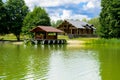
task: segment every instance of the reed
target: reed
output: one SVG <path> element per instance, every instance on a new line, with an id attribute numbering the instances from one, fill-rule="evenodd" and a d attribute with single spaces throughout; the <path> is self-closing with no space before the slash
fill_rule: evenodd
<path id="1" fill-rule="evenodd" d="M 86 40 L 86 44 L 120 44 L 120 39 L 114 38 L 109 39 L 101 38 L 97 38 L 99 39 L 94 39 L 87 41 Z"/>

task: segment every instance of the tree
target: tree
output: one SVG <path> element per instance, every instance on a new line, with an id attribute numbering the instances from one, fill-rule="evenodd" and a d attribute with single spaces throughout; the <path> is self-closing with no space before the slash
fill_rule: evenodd
<path id="1" fill-rule="evenodd" d="M 2 14 L 3 8 L 3 4 L 2 0 L 0 0 L 0 34 L 2 34 L 3 33 L 2 28 L 2 24 L 3 12 Z"/>
<path id="2" fill-rule="evenodd" d="M 23 25 L 23 26 L 22 30 L 24 34 L 29 34 L 30 32 L 29 31 L 33 28 L 40 25 L 46 26 L 50 26 L 51 24 L 50 23 L 50 19 L 48 15 L 45 10 L 46 9 L 44 9 L 40 7 L 35 7 L 33 11 L 28 13 L 24 20 Z"/>
<path id="3" fill-rule="evenodd" d="M 13 33 L 16 37 L 19 42 L 20 39 L 20 35 L 22 27 L 22 25 L 24 18 L 27 14 L 29 12 L 28 8 L 25 3 L 24 0 L 16 0 L 18 1 L 14 0 L 8 0 L 6 4 L 7 14 L 8 12 L 7 17 L 7 25 L 9 25 L 9 29 L 11 33 Z"/>
<path id="4" fill-rule="evenodd" d="M 57 20 L 56 22 L 54 21 L 51 22 L 51 25 L 54 27 L 58 27 L 63 21 L 64 20 Z"/>
<path id="5" fill-rule="evenodd" d="M 2 0 L 0 0 L 0 21 L 2 18 L 2 14 L 3 4 Z"/>
<path id="6" fill-rule="evenodd" d="M 100 24 L 99 17 L 95 17 L 97 18 L 93 18 L 87 21 L 88 23 L 93 24 L 96 29 L 96 33 L 99 34 L 101 25 Z"/>
<path id="7" fill-rule="evenodd" d="M 111 2 L 110 11 L 110 28 L 111 30 L 110 35 L 111 37 L 120 38 L 120 1 L 116 0 L 113 0 L 112 4 Z"/>
<path id="8" fill-rule="evenodd" d="M 5 24 L 6 20 L 6 10 L 4 6 L 4 2 L 3 4 L 2 0 L 0 0 L 0 35 L 1 35 L 5 34 L 9 32 L 7 27 L 6 26 L 6 22 Z"/>
<path id="9" fill-rule="evenodd" d="M 119 4 L 120 6 L 120 1 L 118 0 L 102 0 L 101 2 L 102 10 L 100 14 L 100 21 L 101 25 L 100 30 L 100 36 L 106 38 L 120 38 L 120 8 Z"/>
<path id="10" fill-rule="evenodd" d="M 87 22 L 89 21 L 85 18 L 83 18 L 82 21 Z"/>

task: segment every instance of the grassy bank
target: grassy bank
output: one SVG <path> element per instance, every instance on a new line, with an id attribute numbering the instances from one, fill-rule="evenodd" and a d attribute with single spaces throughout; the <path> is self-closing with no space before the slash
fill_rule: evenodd
<path id="1" fill-rule="evenodd" d="M 69 39 L 68 36 L 60 35 L 59 34 L 58 39 L 65 39 L 69 42 L 73 44 L 75 43 L 78 44 L 120 44 L 120 39 L 113 38 L 111 39 L 97 38 L 77 38 Z M 16 40 L 16 36 L 12 34 L 7 34 L 9 35 L 0 36 L 0 40 Z M 22 41 L 24 38 L 24 37 L 22 34 L 20 38 L 21 38 Z M 28 36 L 27 35 L 27 37 L 28 37 Z"/>
<path id="2" fill-rule="evenodd" d="M 15 35 L 13 34 L 7 34 L 5 35 L 0 35 L 0 40 L 11 40 L 12 41 L 13 40 L 17 40 Z M 24 36 L 22 35 L 20 35 L 20 39 L 23 40 L 24 38 Z M 27 37 L 28 39 L 28 36 Z"/>
<path id="3" fill-rule="evenodd" d="M 78 40 L 79 41 L 85 44 L 120 44 L 120 39 L 114 38 L 110 39 L 98 38 L 78 38 L 70 39 L 66 36 L 60 36 L 57 38 L 62 39 L 66 39 L 68 41 L 75 41 L 73 42 L 77 41 L 78 44 Z"/>
<path id="4" fill-rule="evenodd" d="M 120 44 L 120 39 L 113 38 L 111 39 L 97 38 L 99 39 L 94 39 L 86 42 L 86 44 Z"/>
<path id="5" fill-rule="evenodd" d="M 68 41 L 74 41 L 72 42 L 78 41 L 76 42 L 80 41 L 81 43 L 81 41 L 85 43 L 91 43 L 93 41 L 99 39 L 97 38 L 77 38 L 69 39 L 68 36 L 61 35 L 57 37 L 59 38 L 57 39 L 66 39 Z"/>

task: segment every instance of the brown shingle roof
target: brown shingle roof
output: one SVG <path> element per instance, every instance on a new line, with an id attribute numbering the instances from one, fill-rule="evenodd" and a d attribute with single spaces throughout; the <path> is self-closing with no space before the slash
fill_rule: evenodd
<path id="1" fill-rule="evenodd" d="M 37 27 L 31 30 L 31 32 L 39 32 L 37 31 L 46 32 L 53 32 L 60 33 L 64 32 L 51 26 L 37 26 Z"/>

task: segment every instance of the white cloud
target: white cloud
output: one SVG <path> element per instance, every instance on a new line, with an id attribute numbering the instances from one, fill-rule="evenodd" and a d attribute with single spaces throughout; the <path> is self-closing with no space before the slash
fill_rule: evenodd
<path id="1" fill-rule="evenodd" d="M 89 8 L 95 8 L 95 6 L 93 2 L 91 1 L 87 3 L 89 4 L 85 5 Z"/>
<path id="2" fill-rule="evenodd" d="M 56 13 L 52 13 L 54 14 L 50 15 L 51 19 L 52 20 L 56 21 L 62 19 L 62 20 L 67 19 L 72 19 L 76 20 L 77 19 L 82 20 L 84 18 L 89 19 L 91 18 L 86 15 L 76 14 L 75 14 L 70 10 L 62 10 L 62 15 L 61 15 L 58 13 L 59 11 L 58 9 L 58 12 L 56 10 Z"/>
<path id="3" fill-rule="evenodd" d="M 66 19 L 70 18 L 71 14 L 72 16 L 72 11 L 70 10 L 63 10 L 63 14 L 61 15 L 61 19 Z"/>
<path id="4" fill-rule="evenodd" d="M 43 7 L 53 7 L 67 4 L 78 4 L 82 2 L 88 2 L 90 0 L 25 0 L 25 1 L 27 5 L 27 7 L 28 5 L 31 10 L 32 10 L 35 5 Z"/>
<path id="5" fill-rule="evenodd" d="M 33 10 L 34 6 L 40 6 L 45 8 L 49 15 L 51 19 L 52 20 L 56 20 L 54 21 L 61 19 L 80 19 L 80 20 L 84 18 L 90 19 L 89 14 L 85 15 L 79 13 L 75 13 L 76 11 L 71 9 L 67 10 L 59 7 L 59 6 L 62 6 L 67 7 L 67 5 L 73 4 L 70 6 L 76 6 L 77 8 L 79 7 L 78 4 L 82 5 L 80 4 L 81 3 L 86 3 L 83 5 L 82 6 L 84 7 L 80 7 L 80 10 L 83 11 L 88 11 L 92 13 L 94 13 L 96 9 L 100 9 L 100 0 L 25 0 L 25 1 L 27 5 L 30 9 L 31 10 Z M 46 8 L 49 7 L 54 7 L 53 9 Z M 54 9 L 56 7 L 58 7 L 60 8 L 57 9 Z"/>
<path id="6" fill-rule="evenodd" d="M 25 0 L 26 5 L 28 6 L 30 10 L 34 10 L 32 9 L 36 6 L 40 6 L 45 8 L 49 15 L 51 19 L 52 20 L 56 20 L 54 21 L 61 19 L 78 19 L 80 20 L 84 18 L 89 19 L 91 18 L 88 16 L 92 16 L 90 15 L 94 16 L 94 15 L 96 16 L 97 15 L 98 17 L 101 6 L 100 8 L 100 1 L 102 0 Z M 65 8 L 69 7 L 70 4 L 73 4 L 70 6 L 76 6 L 74 7 L 78 8 L 80 7 L 80 11 L 76 11 L 72 9 L 66 10 Z M 46 7 L 58 7 L 58 9 L 50 9 Z M 85 15 L 83 15 L 84 12 L 85 14 L 87 10 L 88 11 L 90 12 Z M 60 6 L 64 6 L 64 9 L 59 7 Z M 82 7 L 79 6 L 77 5 L 82 5 Z M 85 4 L 80 4 L 80 3 L 84 3 Z M 80 13 L 75 13 L 75 12 L 79 12 Z M 7 0 L 3 0 L 4 2 Z M 95 11 L 97 10 L 98 12 Z M 75 9 L 77 10 L 79 9 L 77 9 Z M 81 12 L 82 14 L 80 14 Z"/>
<path id="7" fill-rule="evenodd" d="M 78 19 L 80 20 L 84 19 L 84 18 L 88 20 L 91 19 L 91 18 L 86 15 L 85 15 L 76 14 L 72 16 L 71 19 L 76 19 L 74 20 Z"/>
<path id="8" fill-rule="evenodd" d="M 98 8 L 100 8 L 100 0 L 91 0 L 89 1 L 88 1 L 86 5 L 83 6 L 83 9 L 86 10 Z"/>

